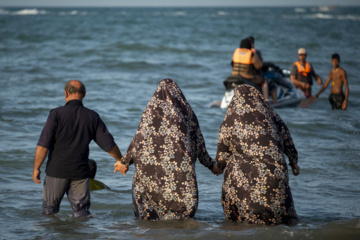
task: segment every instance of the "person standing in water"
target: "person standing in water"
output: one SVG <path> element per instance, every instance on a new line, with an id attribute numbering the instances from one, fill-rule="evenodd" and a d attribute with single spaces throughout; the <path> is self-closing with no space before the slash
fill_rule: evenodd
<path id="1" fill-rule="evenodd" d="M 347 104 L 349 92 L 349 90 L 346 72 L 339 64 L 340 62 L 340 58 L 339 54 L 335 53 L 334 53 L 331 58 L 332 66 L 333 64 L 333 68 L 334 69 L 330 70 L 329 75 L 325 83 L 320 90 L 315 96 L 317 99 L 321 93 L 327 88 L 332 80 L 332 84 L 331 93 L 329 97 L 329 100 L 333 110 L 335 109 L 339 109 L 346 110 L 347 108 Z M 343 86 L 345 86 L 345 94 L 344 96 L 343 90 Z"/>
<path id="2" fill-rule="evenodd" d="M 289 158 L 290 165 L 295 176 L 301 172 L 298 164 L 298 154 L 288 128 L 281 118 L 265 100 L 261 94 L 252 86 L 245 84 L 237 87 L 222 124 L 219 130 L 218 145 L 216 158 L 220 172 L 225 170 L 221 196 L 224 213 L 227 220 L 259 224 L 267 224 L 271 225 L 282 224 L 289 224 L 298 220 L 289 184 L 289 175 L 285 155 Z"/>
<path id="3" fill-rule="evenodd" d="M 298 49 L 298 61 L 293 63 L 292 67 L 291 65 L 290 79 L 295 86 L 297 88 L 301 90 L 308 99 L 312 96 L 311 90 L 311 86 L 313 85 L 313 79 L 314 77 L 317 81 L 319 86 L 321 86 L 322 82 L 322 81 L 321 77 L 316 74 L 314 69 L 310 63 L 306 61 L 307 53 L 306 49 L 302 48 Z"/>
<path id="4" fill-rule="evenodd" d="M 75 80 L 69 80 L 64 87 L 65 99 L 66 105 L 51 110 L 45 125 L 40 135 L 35 154 L 33 172 L 32 176 L 35 183 L 40 184 L 40 167 L 48 155 L 48 160 L 46 166 L 46 175 L 43 186 L 43 193 L 42 214 L 47 215 L 52 215 L 59 212 L 61 200 L 66 193 L 72 208 L 74 217 L 90 217 L 90 198 L 89 181 L 90 175 L 89 158 L 89 143 L 93 140 L 105 151 L 119 162 L 122 157 L 121 152 L 98 113 L 85 107 L 82 101 L 86 94 L 85 86 L 81 81 Z"/>
<path id="5" fill-rule="evenodd" d="M 142 115 L 138 129 L 126 153 L 119 163 L 114 164 L 114 172 L 118 171 L 125 174 L 129 165 L 134 164 L 135 168 L 132 187 L 133 205 L 135 216 L 146 220 L 173 220 L 194 218 L 198 205 L 198 192 L 195 168 L 196 159 L 199 159 L 200 163 L 214 173 L 218 173 L 217 165 L 208 154 L 203 136 L 196 115 L 177 84 L 172 79 L 162 79 Z"/>

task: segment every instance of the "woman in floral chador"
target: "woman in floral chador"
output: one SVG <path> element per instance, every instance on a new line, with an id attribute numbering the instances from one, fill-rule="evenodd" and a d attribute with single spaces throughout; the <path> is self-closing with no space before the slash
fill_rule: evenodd
<path id="1" fill-rule="evenodd" d="M 123 165 L 129 166 L 134 163 L 136 168 L 133 180 L 133 202 L 134 212 L 136 216 L 142 219 L 153 220 L 167 220 L 191 218 L 194 217 L 198 204 L 198 193 L 195 169 L 195 164 L 197 157 L 202 164 L 211 170 L 217 172 L 217 167 L 208 154 L 205 146 L 205 142 L 198 123 L 197 117 L 178 86 L 172 79 L 165 79 L 160 82 L 156 91 L 144 111 L 137 132 L 120 164 L 115 164 L 115 169 L 125 174 L 128 168 L 124 171 L 120 170 Z"/>
<path id="2" fill-rule="evenodd" d="M 297 217 L 289 184 L 288 170 L 285 157 L 287 154 L 294 175 L 298 175 L 300 170 L 297 164 L 298 156 L 288 128 L 277 113 L 270 107 L 258 90 L 248 85 L 239 85 L 236 90 L 219 131 L 218 148 L 216 158 L 220 171 L 225 169 L 222 192 L 222 204 L 225 215 L 228 220 L 260 224 L 288 224 L 296 221 Z"/>

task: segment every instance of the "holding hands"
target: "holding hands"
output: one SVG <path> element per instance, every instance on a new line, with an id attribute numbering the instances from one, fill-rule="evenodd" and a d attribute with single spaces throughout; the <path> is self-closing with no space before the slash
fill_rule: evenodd
<path id="1" fill-rule="evenodd" d="M 120 163 L 120 161 L 116 161 L 116 163 L 114 165 L 114 173 L 118 172 L 117 171 L 124 175 L 124 177 L 127 171 L 128 171 L 128 167 L 125 165 Z"/>
<path id="2" fill-rule="evenodd" d="M 217 163 L 216 162 L 213 166 L 212 170 L 211 168 L 212 173 L 216 175 L 217 176 L 221 175 L 223 172 L 223 170 L 220 170 L 218 167 Z"/>

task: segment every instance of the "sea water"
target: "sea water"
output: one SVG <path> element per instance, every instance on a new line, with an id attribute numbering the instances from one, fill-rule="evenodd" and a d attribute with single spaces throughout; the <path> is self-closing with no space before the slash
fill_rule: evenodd
<path id="1" fill-rule="evenodd" d="M 177 239 L 360 239 L 360 110 L 360 86 L 358 74 L 360 63 L 360 8 L 338 8 L 324 12 L 317 8 L 4 8 L 0 10 L 0 239 L 150 239 L 154 238 Z M 181 221 L 149 222 L 135 218 L 132 209 L 131 187 L 134 165 L 125 176 L 113 173 L 114 160 L 94 143 L 90 145 L 90 158 L 95 159 L 98 165 L 97 178 L 112 189 L 92 192 L 91 219 L 79 220 L 72 217 L 72 211 L 66 198 L 62 202 L 60 212 L 54 217 L 41 216 L 42 186 L 32 182 L 33 159 L 38 138 L 50 110 L 64 104 L 63 86 L 68 79 L 80 79 L 88 87 L 84 104 L 99 113 L 124 154 L 135 133 L 143 111 L 162 78 L 172 78 L 177 82 L 197 115 L 210 155 L 215 158 L 219 127 L 227 110 L 207 107 L 212 102 L 221 100 L 225 90 L 223 81 L 231 72 L 230 62 L 234 49 L 238 47 L 241 39 L 250 35 L 255 36 L 255 47 L 261 51 L 264 61 L 270 61 L 283 68 L 289 68 L 297 58 L 297 48 L 304 47 L 308 52 L 308 58 L 317 73 L 325 81 L 331 68 L 330 56 L 335 52 L 340 54 L 342 67 L 346 70 L 350 89 L 348 111 L 332 111 L 328 99 L 330 87 L 308 108 L 294 108 L 276 109 L 289 128 L 299 154 L 300 175 L 296 177 L 290 174 L 290 184 L 299 219 L 299 223 L 289 226 L 261 226 L 229 222 L 225 220 L 220 200 L 222 176 L 216 177 L 198 162 L 196 167 L 199 192 L 199 207 L 194 219 Z M 45 178 L 45 162 L 41 169 L 41 180 Z M 321 88 L 315 84 L 312 92 L 316 92 Z"/>

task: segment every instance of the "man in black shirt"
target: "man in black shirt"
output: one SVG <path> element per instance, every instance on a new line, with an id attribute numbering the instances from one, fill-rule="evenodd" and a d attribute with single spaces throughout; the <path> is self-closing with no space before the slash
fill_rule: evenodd
<path id="1" fill-rule="evenodd" d="M 56 214 L 59 210 L 60 203 L 65 193 L 66 193 L 70 202 L 75 217 L 82 217 L 91 216 L 89 211 L 90 205 L 89 178 L 90 176 L 89 159 L 89 143 L 93 140 L 105 151 L 118 162 L 122 157 L 121 153 L 112 136 L 108 131 L 104 123 L 96 112 L 83 106 L 82 100 L 85 96 L 86 92 L 84 84 L 77 80 L 71 80 L 66 83 L 65 88 L 65 106 L 59 107 L 51 110 L 46 123 L 41 133 L 36 149 L 34 162 L 33 179 L 35 183 L 40 184 L 40 167 L 48 154 L 48 160 L 46 166 L 46 175 L 43 188 L 43 196 L 42 213 L 47 215 Z"/>

